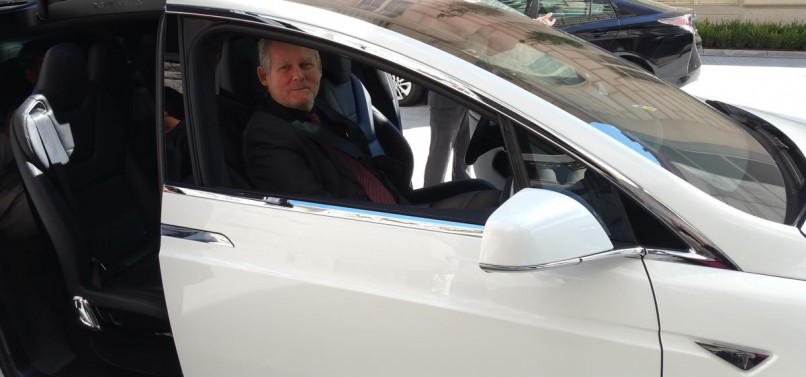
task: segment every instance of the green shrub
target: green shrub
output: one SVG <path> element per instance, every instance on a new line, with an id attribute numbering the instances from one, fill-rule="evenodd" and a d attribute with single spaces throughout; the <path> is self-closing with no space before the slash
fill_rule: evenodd
<path id="1" fill-rule="evenodd" d="M 697 23 L 697 28 L 702 39 L 704 48 L 737 49 L 784 50 L 806 50 L 806 24 L 793 22 L 789 24 L 767 22 L 763 23 L 756 23 L 747 21 L 733 20 L 718 22 L 713 22 L 706 20 L 702 20 Z"/>

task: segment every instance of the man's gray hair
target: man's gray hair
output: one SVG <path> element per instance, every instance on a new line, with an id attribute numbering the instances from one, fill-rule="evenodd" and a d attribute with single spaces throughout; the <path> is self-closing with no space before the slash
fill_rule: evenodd
<path id="1" fill-rule="evenodd" d="M 267 39 L 260 39 L 257 45 L 259 56 L 259 63 L 268 73 L 270 66 L 270 58 L 269 49 L 273 40 Z M 320 56 L 318 50 L 315 50 L 316 60 L 320 62 Z"/>
<path id="2" fill-rule="evenodd" d="M 270 55 L 268 50 L 272 41 L 268 39 L 259 39 L 257 46 L 259 54 L 259 64 L 268 72 L 270 65 Z"/>

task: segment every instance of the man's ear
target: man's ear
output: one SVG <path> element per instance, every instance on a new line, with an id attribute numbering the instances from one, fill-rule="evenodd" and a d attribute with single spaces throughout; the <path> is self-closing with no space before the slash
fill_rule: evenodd
<path id="1" fill-rule="evenodd" d="M 258 78 L 260 82 L 263 86 L 268 87 L 269 84 L 268 79 L 268 73 L 263 67 L 259 65 L 257 68 L 257 72 Z"/>

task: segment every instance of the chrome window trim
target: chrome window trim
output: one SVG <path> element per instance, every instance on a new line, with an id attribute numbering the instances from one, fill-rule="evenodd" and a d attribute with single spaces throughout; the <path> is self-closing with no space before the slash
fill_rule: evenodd
<path id="1" fill-rule="evenodd" d="M 741 269 L 707 237 L 644 188 L 622 174 L 595 155 L 580 147 L 570 139 L 546 127 L 545 124 L 503 101 L 493 94 L 476 89 L 471 89 L 462 81 L 450 77 L 410 57 L 402 55 L 362 40 L 303 22 L 266 14 L 257 14 L 224 9 L 215 9 L 184 5 L 172 5 L 167 8 L 168 13 L 244 22 L 260 26 L 283 27 L 287 30 L 294 30 L 284 26 L 290 25 L 314 37 L 331 41 L 337 44 L 362 51 L 378 58 L 406 66 L 422 75 L 464 94 L 496 112 L 501 113 L 496 107 L 506 110 L 509 114 L 502 113 L 510 122 L 524 127 L 530 131 L 555 143 L 573 157 L 584 162 L 599 173 L 608 178 L 651 213 L 656 216 L 676 234 L 697 254 L 709 260 L 715 260 L 714 254 L 737 271 Z M 538 126 L 539 130 L 528 126 L 510 116 L 511 113 Z M 488 98 L 494 101 L 494 107 L 481 98 Z M 270 21 L 277 21 L 286 25 L 272 25 Z M 806 235 L 806 224 L 802 230 Z"/>
<path id="2" fill-rule="evenodd" d="M 531 272 L 577 265 L 585 262 L 615 257 L 641 257 L 646 255 L 646 249 L 639 247 L 629 248 L 612 250 L 586 256 L 537 265 L 519 266 L 504 266 L 481 263 L 479 265 L 481 269 L 488 273 L 495 272 Z"/>
<path id="3" fill-rule="evenodd" d="M 335 218 L 345 219 L 392 226 L 481 238 L 485 227 L 481 225 L 471 224 L 377 211 L 360 209 L 329 204 L 317 203 L 299 200 L 286 200 L 282 198 L 268 196 L 261 199 L 253 199 L 195 189 L 166 185 L 163 191 L 166 193 L 184 195 L 192 197 L 208 199 L 230 203 L 243 204 L 258 207 L 270 207 L 275 209 Z"/>
<path id="4" fill-rule="evenodd" d="M 161 235 L 163 236 L 216 245 L 234 248 L 234 244 L 227 237 L 222 234 L 218 233 L 195 229 L 166 224 L 161 224 Z"/>
<path id="5" fill-rule="evenodd" d="M 702 262 L 717 262 L 717 259 L 704 256 L 691 249 L 689 250 L 678 250 L 654 248 L 646 248 L 646 258 L 654 260 L 675 262 L 699 265 L 703 265 Z"/>

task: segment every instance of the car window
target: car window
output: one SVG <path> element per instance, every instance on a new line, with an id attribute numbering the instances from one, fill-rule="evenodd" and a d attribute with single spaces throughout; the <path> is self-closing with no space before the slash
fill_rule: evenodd
<path id="1" fill-rule="evenodd" d="M 185 112 L 185 100 L 183 84 L 183 68 L 179 58 L 179 38 L 177 17 L 172 15 L 167 18 L 163 58 L 163 86 L 162 90 L 163 120 L 162 126 L 164 138 L 163 143 L 165 181 L 170 184 L 183 183 L 194 183 L 195 177 L 191 162 L 190 147 L 188 138 L 189 134 L 189 120 Z"/>
<path id="2" fill-rule="evenodd" d="M 664 12 L 675 11 L 674 7 L 660 2 L 649 0 L 626 0 L 617 2 L 618 11 L 623 17 L 632 16 L 636 16 L 659 13 L 660 12 Z"/>
<path id="3" fill-rule="evenodd" d="M 202 185 L 207 188 L 257 198 L 271 197 L 281 202 L 304 201 L 445 220 L 482 224 L 500 203 L 503 180 L 493 181 L 477 176 L 473 166 L 464 163 L 464 151 L 469 143 L 472 120 L 466 107 L 457 112 L 452 100 L 446 99 L 444 106 L 435 106 L 434 115 L 441 114 L 437 123 L 446 126 L 445 133 L 432 130 L 427 106 L 418 107 L 423 113 L 398 116 L 395 95 L 386 72 L 364 62 L 351 60 L 337 51 L 316 50 L 322 67 L 315 107 L 306 112 L 280 101 L 284 99 L 268 88 L 282 88 L 283 83 L 272 79 L 297 68 L 308 69 L 308 59 L 298 64 L 281 56 L 270 62 L 265 86 L 259 76 L 259 35 L 225 31 L 212 31 L 203 37 L 190 68 L 184 67 L 186 77 L 201 78 L 186 85 L 198 87 L 200 117 L 194 117 L 193 132 L 199 132 L 198 154 Z M 448 136 L 438 147 L 429 148 L 429 138 L 441 139 Z M 313 50 L 294 43 L 293 50 Z M 271 41 L 284 48 L 293 44 Z M 463 135 L 454 142 L 455 133 Z M 426 179 L 426 169 L 431 178 Z"/>
<path id="4" fill-rule="evenodd" d="M 526 187 L 557 191 L 575 199 L 586 206 L 598 219 L 612 240 L 617 243 L 633 243 L 635 238 L 630 229 L 629 222 L 616 188 L 598 173 L 564 151 L 524 128 L 520 127 L 516 129 L 519 145 L 519 156 L 527 174 L 528 182 L 524 186 Z"/>
<path id="5" fill-rule="evenodd" d="M 365 86 L 372 102 L 376 135 L 391 163 L 402 163 L 407 191 L 400 189 L 405 199 L 395 204 L 383 204 L 335 195 L 288 190 L 284 185 L 261 186 L 260 176 L 249 170 L 249 144 L 265 136 L 253 132 L 256 119 L 275 122 L 268 127 L 282 127 L 277 119 L 254 115 L 264 109 L 269 95 L 258 79 L 258 34 L 226 32 L 220 33 L 211 32 L 199 45 L 208 53 L 199 52 L 197 61 L 211 62 L 188 74 L 202 81 L 217 88 L 203 93 L 217 93 L 198 106 L 206 114 L 199 129 L 202 145 L 197 149 L 210 154 L 198 159 L 223 162 L 225 169 L 216 172 L 216 163 L 203 170 L 202 177 L 221 176 L 204 179 L 203 185 L 210 190 L 251 198 L 272 198 L 275 203 L 316 202 L 347 208 L 362 209 L 482 225 L 498 206 L 520 188 L 531 187 L 561 192 L 581 202 L 597 217 L 617 244 L 637 244 L 640 237 L 631 229 L 628 212 L 645 213 L 639 206 L 624 205 L 624 196 L 612 183 L 567 152 L 522 126 L 516 126 L 518 151 L 507 150 L 502 132 L 501 115 L 443 87 L 435 87 L 434 83 L 418 80 L 417 84 L 429 91 L 429 105 L 409 107 L 400 116 L 400 125 L 385 125 L 395 114 L 382 114 L 378 109 L 386 97 L 381 85 L 373 84 L 373 77 L 388 77 L 383 68 L 394 67 L 394 62 L 347 59 L 348 51 L 319 51 L 324 66 L 323 81 L 330 78 L 334 59 L 351 67 L 352 77 Z M 458 152 L 444 153 L 442 176 L 434 182 L 428 182 L 426 173 L 433 149 L 428 145 L 438 132 L 431 124 L 431 116 L 449 108 L 460 109 L 468 125 L 467 136 Z M 309 135 L 312 124 L 297 124 L 287 133 L 271 133 L 273 139 L 263 141 L 259 148 L 274 148 L 273 143 L 279 144 L 284 151 L 298 148 L 297 143 L 305 144 L 325 154 L 340 154 L 327 144 L 332 141 Z M 673 234 L 650 215 L 644 215 L 644 221 L 656 223 L 654 234 L 644 242 L 651 245 L 659 239 L 672 240 L 659 246 L 686 248 Z M 324 163 L 305 147 L 296 151 L 306 163 Z M 527 170 L 528 182 L 516 182 L 513 166 Z M 466 194 L 485 200 L 482 205 L 468 207 Z M 569 69 L 556 62 L 552 69 L 548 63 L 535 70 Z M 562 76 L 566 81 L 577 76 L 571 71 Z M 466 176 L 457 173 L 456 166 L 461 166 Z M 299 138 L 312 138 L 313 144 Z M 292 173 L 291 177 L 310 178 Z M 392 137 L 388 134 L 401 135 L 402 139 Z M 324 83 L 320 91 L 328 90 Z M 276 152 L 272 157 L 284 157 Z M 293 139 L 292 146 L 286 138 Z"/>
<path id="6" fill-rule="evenodd" d="M 556 30 L 534 22 L 526 17 L 477 4 L 469 6 L 459 1 L 412 3 L 404 16 L 387 18 L 377 14 L 367 15 L 368 20 L 433 46 L 499 76 L 552 103 L 578 118 L 628 146 L 634 141 L 650 152 L 641 155 L 656 157 L 652 161 L 718 200 L 757 217 L 780 223 L 792 222 L 801 203 L 794 196 L 788 197 L 785 193 L 800 190 L 798 186 L 787 187 L 783 177 L 785 166 L 779 166 L 770 152 L 746 130 L 720 113 L 679 90 L 603 51 Z M 548 77 L 531 67 L 544 54 L 573 69 L 560 69 L 556 77 Z M 326 7 L 337 12 L 350 13 L 344 1 L 327 2 Z M 421 27 L 421 20 L 413 15 L 428 13 L 436 15 L 427 29 Z"/>
<path id="7" fill-rule="evenodd" d="M 609 0 L 582 0 L 578 1 L 556 0 L 542 0 L 539 9 L 539 14 L 553 13 L 556 20 L 556 26 L 566 26 L 580 23 L 604 20 L 616 18 L 615 13 Z"/>

